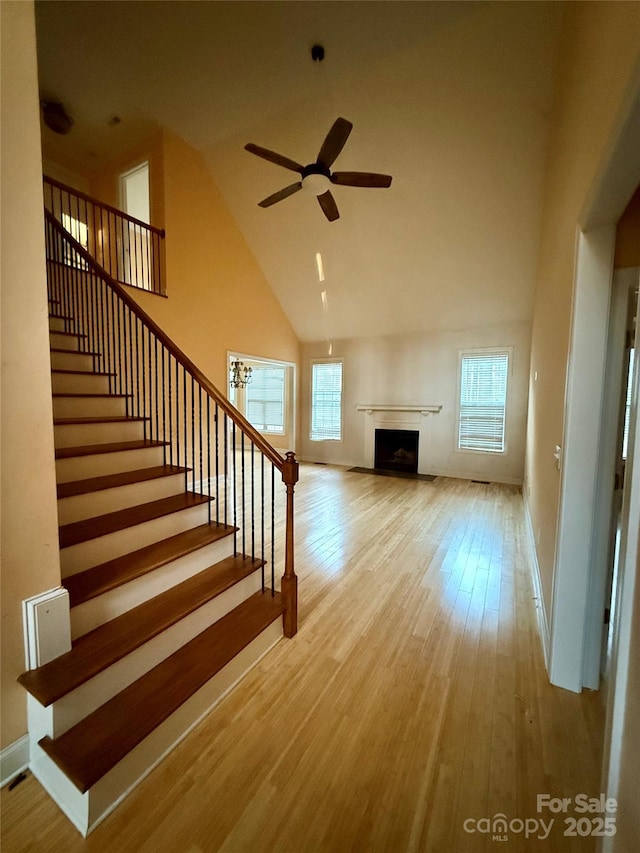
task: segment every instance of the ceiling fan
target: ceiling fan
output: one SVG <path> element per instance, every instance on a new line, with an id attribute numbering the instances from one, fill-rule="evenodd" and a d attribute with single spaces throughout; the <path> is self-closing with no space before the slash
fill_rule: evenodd
<path id="1" fill-rule="evenodd" d="M 340 217 L 337 206 L 330 189 L 331 184 L 338 185 L 361 187 L 388 188 L 392 181 L 392 176 L 365 172 L 331 172 L 330 168 L 342 150 L 352 130 L 353 124 L 344 118 L 338 118 L 332 126 L 323 143 L 315 163 L 304 166 L 286 157 L 252 143 L 245 145 L 247 151 L 283 167 L 300 174 L 301 180 L 282 189 L 259 202 L 259 206 L 265 208 L 285 199 L 302 189 L 316 196 L 327 219 L 332 222 Z"/>

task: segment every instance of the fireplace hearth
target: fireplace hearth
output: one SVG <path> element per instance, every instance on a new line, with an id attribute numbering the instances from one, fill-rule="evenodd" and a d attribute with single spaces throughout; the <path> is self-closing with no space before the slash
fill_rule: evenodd
<path id="1" fill-rule="evenodd" d="M 419 434 L 418 430 L 384 429 L 375 429 L 374 465 L 375 469 L 379 469 L 409 473 L 418 473 L 418 456 Z"/>

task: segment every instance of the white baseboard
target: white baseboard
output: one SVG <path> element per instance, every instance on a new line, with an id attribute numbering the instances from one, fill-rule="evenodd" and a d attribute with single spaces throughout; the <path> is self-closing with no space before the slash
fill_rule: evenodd
<path id="1" fill-rule="evenodd" d="M 529 556 L 532 571 L 531 572 L 536 603 L 536 611 L 543 649 L 545 665 L 548 674 L 549 671 L 550 637 L 549 625 L 543 596 L 540 572 L 531 517 L 525 489 L 523 487 L 523 501 Z"/>
<path id="2" fill-rule="evenodd" d="M 23 736 L 0 752 L 0 786 L 3 787 L 14 779 L 17 775 L 25 770 L 29 767 L 30 759 L 30 755 L 29 738 L 27 734 Z"/>

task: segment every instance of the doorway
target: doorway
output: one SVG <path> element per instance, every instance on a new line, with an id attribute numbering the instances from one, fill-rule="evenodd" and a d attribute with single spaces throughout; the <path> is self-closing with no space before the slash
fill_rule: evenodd
<path id="1" fill-rule="evenodd" d="M 149 163 L 145 162 L 120 175 L 120 208 L 130 216 L 146 224 L 150 222 L 150 204 Z"/>
<path id="2" fill-rule="evenodd" d="M 598 607 L 602 617 L 600 637 L 596 630 L 592 638 L 587 638 L 587 667 L 591 655 L 594 659 L 591 667 L 595 670 L 595 656 L 599 654 L 599 676 L 608 687 L 617 615 L 616 602 L 621 552 L 622 514 L 626 467 L 629 451 L 630 425 L 634 375 L 636 324 L 640 267 L 615 270 L 612 284 L 602 425 L 599 464 L 599 491 L 595 504 L 603 520 L 601 536 L 594 541 L 593 567 L 596 578 L 598 563 L 607 567 L 603 577 L 601 604 L 598 588 L 593 588 L 590 604 L 594 614 L 591 623 L 595 628 Z"/>
<path id="3" fill-rule="evenodd" d="M 150 223 L 150 170 L 147 161 L 119 175 L 120 208 L 132 219 L 120 219 L 117 236 L 118 250 L 118 278 L 122 282 L 146 289 L 151 289 L 151 245 L 149 239 L 149 231 L 142 226 Z"/>

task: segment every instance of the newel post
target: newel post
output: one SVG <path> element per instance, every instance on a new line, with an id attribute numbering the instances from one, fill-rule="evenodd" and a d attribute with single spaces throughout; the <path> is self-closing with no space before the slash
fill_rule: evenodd
<path id="1" fill-rule="evenodd" d="M 281 580 L 281 593 L 284 606 L 283 623 L 285 637 L 292 638 L 297 632 L 297 578 L 294 568 L 294 488 L 299 476 L 299 465 L 293 452 L 288 451 L 282 469 L 282 479 L 286 486 L 286 520 L 285 543 L 285 561 L 284 574 Z"/>

